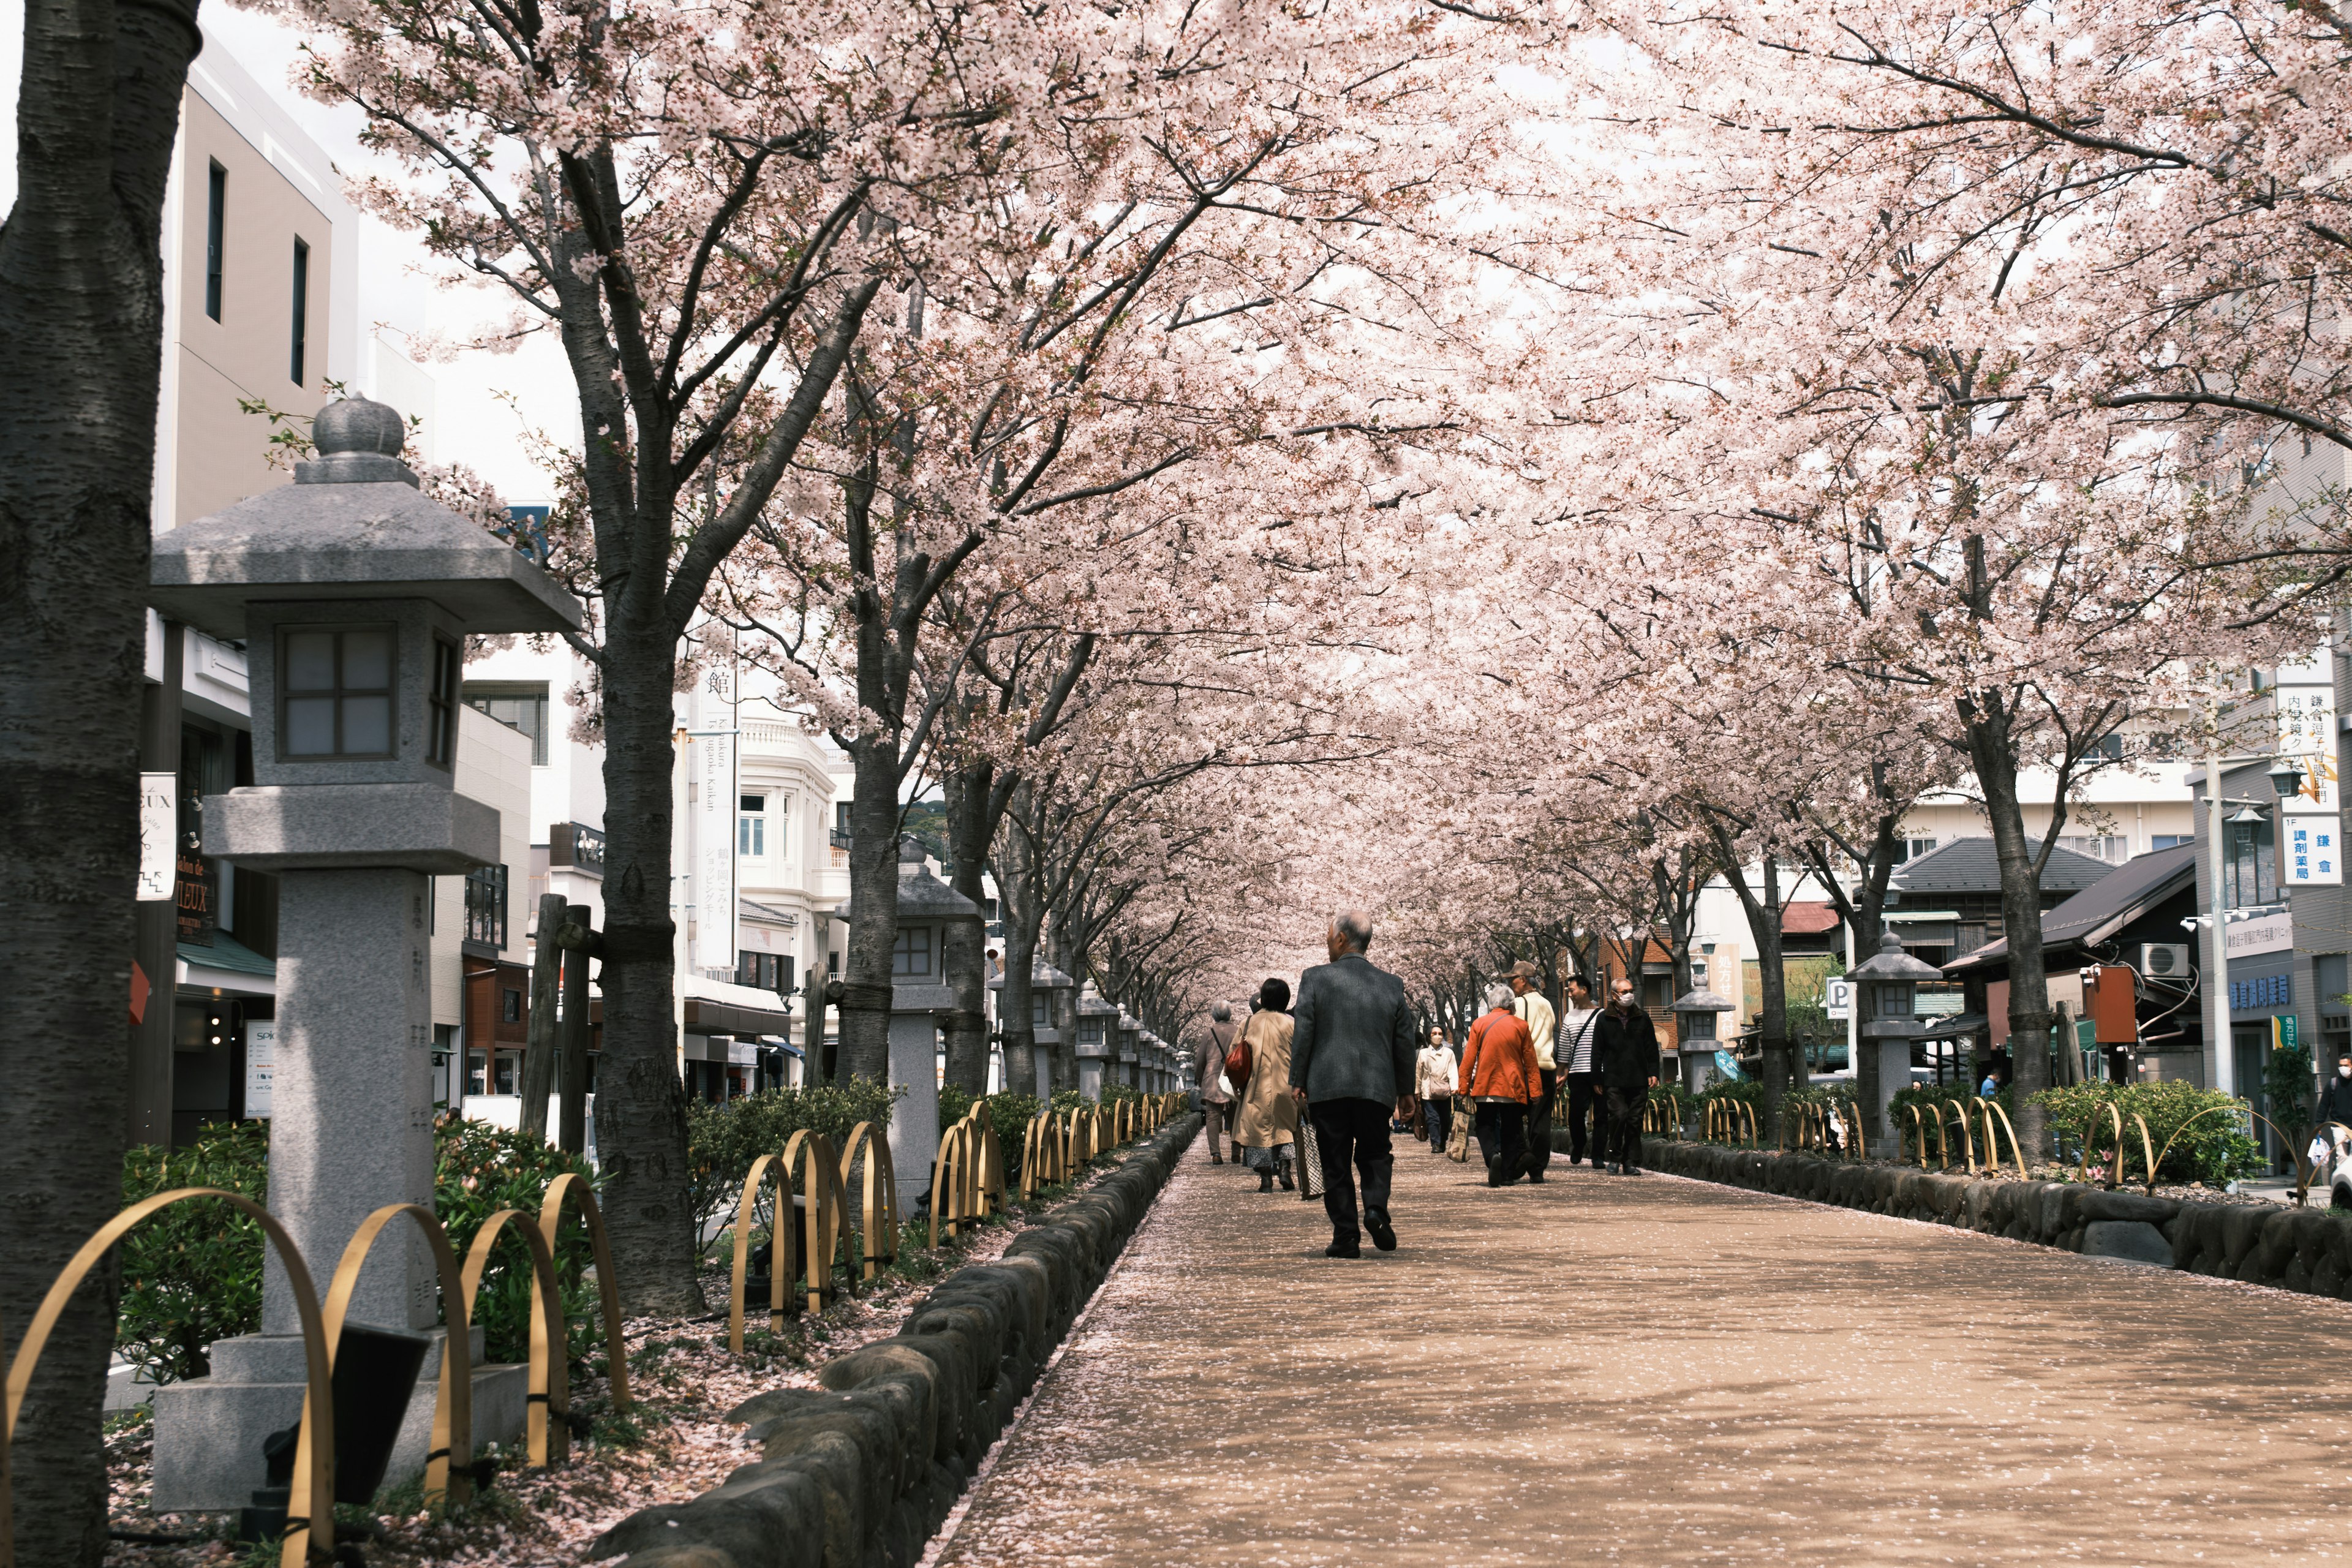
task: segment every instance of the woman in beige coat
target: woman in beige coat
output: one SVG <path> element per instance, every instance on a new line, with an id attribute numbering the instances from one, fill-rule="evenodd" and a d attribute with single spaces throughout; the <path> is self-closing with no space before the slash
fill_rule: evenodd
<path id="1" fill-rule="evenodd" d="M 1242 1032 L 1251 1054 L 1250 1078 L 1243 1089 L 1233 1137 L 1244 1165 L 1260 1173 L 1260 1192 L 1271 1192 L 1277 1176 L 1284 1191 L 1295 1190 L 1294 1172 L 1298 1110 L 1288 1083 L 1294 1020 L 1287 1010 L 1291 997 L 1288 984 L 1279 978 L 1267 980 L 1260 990 L 1257 1007 Z"/>

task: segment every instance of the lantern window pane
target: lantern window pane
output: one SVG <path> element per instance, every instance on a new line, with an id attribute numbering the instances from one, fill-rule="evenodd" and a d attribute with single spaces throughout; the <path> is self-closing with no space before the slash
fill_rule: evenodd
<path id="1" fill-rule="evenodd" d="M 394 754 L 394 675 L 395 634 L 391 627 L 288 629 L 280 637 L 279 756 L 283 757 L 383 757 Z"/>
<path id="2" fill-rule="evenodd" d="M 931 973 L 931 928 L 925 926 L 908 926 L 899 928 L 894 947 L 893 975 L 898 977 L 929 976 Z"/>

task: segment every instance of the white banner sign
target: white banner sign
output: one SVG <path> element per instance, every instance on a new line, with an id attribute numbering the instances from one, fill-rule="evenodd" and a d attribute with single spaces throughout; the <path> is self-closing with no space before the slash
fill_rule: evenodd
<path id="1" fill-rule="evenodd" d="M 246 1026 L 246 1074 L 245 1115 L 249 1118 L 266 1118 L 272 1115 L 278 1026 L 272 1020 L 249 1021 Z"/>
<path id="2" fill-rule="evenodd" d="M 2281 909 L 2278 912 L 2256 916 L 2227 924 L 2225 948 L 2227 958 L 2233 959 L 2292 949 L 2294 943 L 2292 914 Z"/>
<path id="3" fill-rule="evenodd" d="M 694 891 L 696 910 L 695 967 L 706 970 L 734 970 L 737 965 L 736 816 L 738 798 L 736 716 L 732 669 L 719 666 L 707 671 L 696 692 L 691 776 L 697 784 L 694 845 Z"/>
<path id="4" fill-rule="evenodd" d="M 169 901 L 175 898 L 177 821 L 176 774 L 169 772 L 145 772 L 141 773 L 140 857 L 136 898 L 140 901 Z"/>
<path id="5" fill-rule="evenodd" d="M 2302 791 L 2284 802 L 2284 811 L 2289 815 L 2336 814 L 2339 808 L 2336 736 L 2336 721 L 2333 689 L 2329 687 L 2279 687 L 2276 695 L 2279 729 L 2278 755 L 2297 762 L 2305 769 Z"/>

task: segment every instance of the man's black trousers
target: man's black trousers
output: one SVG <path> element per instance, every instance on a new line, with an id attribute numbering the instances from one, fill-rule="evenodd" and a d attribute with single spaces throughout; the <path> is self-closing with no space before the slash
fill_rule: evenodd
<path id="1" fill-rule="evenodd" d="M 1612 1085 L 1605 1089 L 1609 1138 L 1603 1148 L 1603 1162 L 1638 1170 L 1641 1166 L 1641 1121 L 1648 1097 L 1646 1086 L 1622 1088 Z"/>
<path id="2" fill-rule="evenodd" d="M 1605 1126 L 1601 1124 L 1601 1104 L 1596 1074 L 1587 1071 L 1567 1073 L 1568 1126 L 1571 1142 L 1570 1161 L 1571 1165 L 1586 1158 L 1589 1149 L 1596 1162 L 1604 1159 L 1607 1143 Z"/>
<path id="3" fill-rule="evenodd" d="M 1346 1099 L 1314 1102 L 1308 1108 L 1318 1142 L 1325 1189 L 1324 1203 L 1336 1239 L 1360 1239 L 1356 1176 L 1360 1173 L 1363 1208 L 1384 1215 L 1389 1206 L 1393 1163 L 1389 1123 L 1392 1106 L 1366 1100 Z"/>

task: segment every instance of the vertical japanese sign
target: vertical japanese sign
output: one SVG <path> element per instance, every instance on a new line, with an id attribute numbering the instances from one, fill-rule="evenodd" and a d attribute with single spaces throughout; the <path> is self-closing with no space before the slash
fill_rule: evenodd
<path id="1" fill-rule="evenodd" d="M 738 742 L 734 673 L 730 666 L 713 665 L 696 688 L 692 774 L 697 785 L 694 845 L 694 892 L 696 910 L 695 967 L 705 970 L 734 970 L 737 963 L 736 928 L 737 899 L 735 814 L 738 803 Z"/>
<path id="2" fill-rule="evenodd" d="M 2305 773 L 2302 790 L 2282 801 L 2278 842 L 2281 887 L 2342 886 L 2342 832 L 2336 756 L 2336 718 L 2332 687 L 2284 685 L 2278 689 L 2279 755 L 2298 764 Z"/>
<path id="3" fill-rule="evenodd" d="M 141 773 L 140 855 L 136 898 L 140 901 L 167 901 L 176 898 L 177 775 L 171 772 L 144 772 Z"/>

